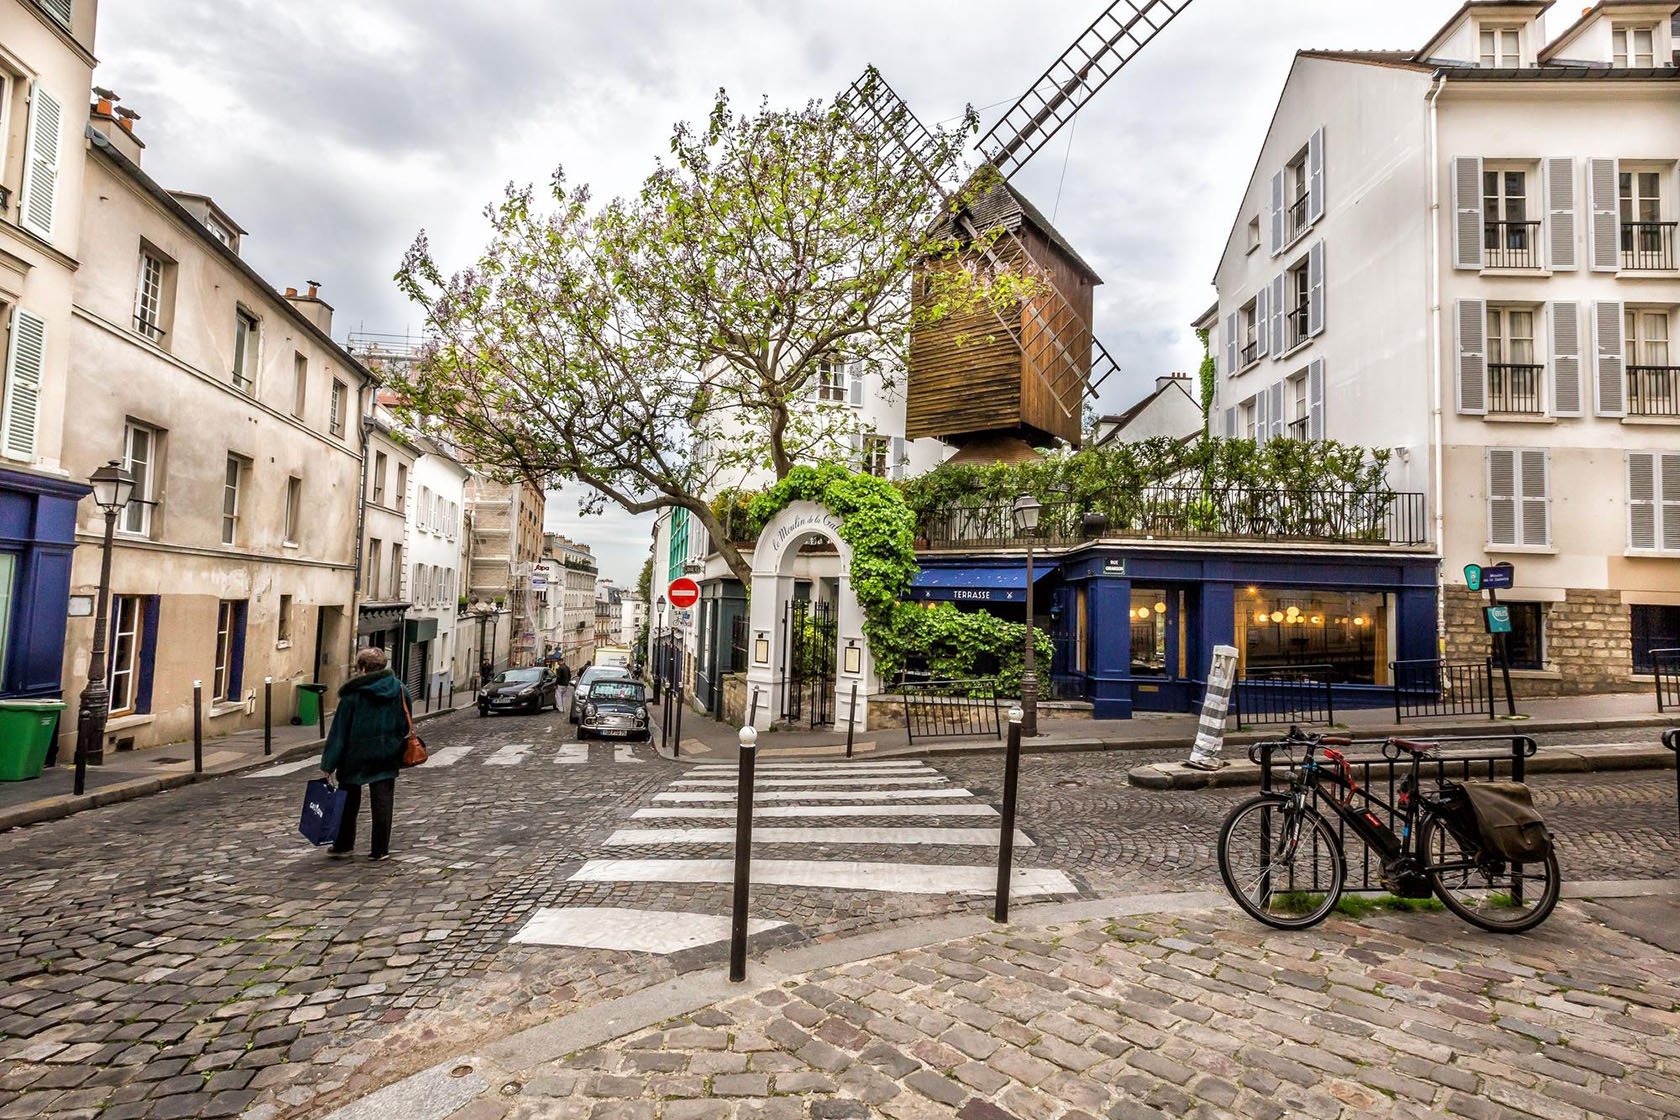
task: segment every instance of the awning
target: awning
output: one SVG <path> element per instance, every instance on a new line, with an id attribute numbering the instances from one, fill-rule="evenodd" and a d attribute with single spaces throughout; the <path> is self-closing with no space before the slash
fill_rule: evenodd
<path id="1" fill-rule="evenodd" d="M 1003 568 L 933 568 L 920 570 L 912 580 L 911 599 L 918 601 L 1005 602 L 1025 602 L 1026 576 L 1024 564 Z M 1035 572 L 1035 583 L 1058 571 L 1053 564 Z"/>

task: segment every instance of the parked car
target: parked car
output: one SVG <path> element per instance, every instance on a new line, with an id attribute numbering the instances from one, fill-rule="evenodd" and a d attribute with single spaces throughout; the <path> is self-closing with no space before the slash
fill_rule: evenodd
<path id="1" fill-rule="evenodd" d="M 583 700 L 581 720 L 578 733 L 579 740 L 594 737 L 626 737 L 645 742 L 651 740 L 651 728 L 645 688 L 642 682 L 626 678 L 595 679 Z"/>
<path id="2" fill-rule="evenodd" d="M 583 701 L 593 683 L 600 680 L 629 680 L 634 679 L 626 668 L 591 665 L 584 669 L 577 679 L 573 688 L 569 710 L 569 721 L 575 724 L 580 722 Z"/>
<path id="3" fill-rule="evenodd" d="M 500 712 L 518 711 L 539 712 L 546 706 L 558 711 L 560 702 L 558 679 L 552 670 L 538 667 L 505 669 L 482 687 L 477 694 L 477 705 L 481 718 L 493 711 Z"/>

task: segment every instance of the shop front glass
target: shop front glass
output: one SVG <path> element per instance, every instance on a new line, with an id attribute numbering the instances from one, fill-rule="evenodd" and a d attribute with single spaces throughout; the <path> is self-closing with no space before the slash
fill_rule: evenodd
<path id="1" fill-rule="evenodd" d="M 1249 587 L 1238 592 L 1235 613 L 1235 638 L 1240 657 L 1240 676 L 1247 678 L 1286 676 L 1297 673 L 1342 684 L 1388 684 L 1390 620 L 1388 595 L 1380 592 L 1341 592 L 1317 590 Z"/>
<path id="2" fill-rule="evenodd" d="M 1130 626 L 1131 638 L 1131 673 L 1133 677 L 1162 677 L 1181 679 L 1185 677 L 1185 657 L 1183 592 L 1178 590 L 1134 588 L 1131 594 Z"/>

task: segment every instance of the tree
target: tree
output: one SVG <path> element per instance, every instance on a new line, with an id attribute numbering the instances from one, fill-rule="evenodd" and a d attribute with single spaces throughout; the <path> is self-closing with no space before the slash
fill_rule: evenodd
<path id="1" fill-rule="evenodd" d="M 837 362 L 858 362 L 890 379 L 903 365 L 913 314 L 946 315 L 1019 297 L 1031 279 L 987 274 L 967 247 L 937 233 L 942 196 L 919 175 L 905 172 L 890 140 L 854 129 L 839 108 L 813 102 L 800 109 L 736 114 L 721 91 L 704 126 L 676 125 L 669 149 L 637 195 L 594 208 L 587 186 L 572 187 L 558 170 L 549 185 L 555 208 L 539 211 L 534 188 L 511 189 L 488 211 L 492 237 L 475 266 L 446 277 L 422 232 L 404 259 L 397 281 L 425 310 L 430 344 L 424 360 L 393 380 L 410 418 L 444 433 L 471 460 L 502 476 L 582 484 L 586 511 L 610 501 L 633 513 L 681 508 L 701 522 L 737 577 L 747 582 L 751 572 L 705 499 L 727 473 L 755 467 L 783 478 L 795 463 L 833 458 L 856 422 L 846 408 L 813 401 L 819 377 Z M 937 160 L 952 162 L 974 127 L 972 112 L 957 131 L 937 133 Z M 930 261 L 952 266 L 926 269 L 934 297 L 915 313 L 908 298 L 913 272 Z"/>

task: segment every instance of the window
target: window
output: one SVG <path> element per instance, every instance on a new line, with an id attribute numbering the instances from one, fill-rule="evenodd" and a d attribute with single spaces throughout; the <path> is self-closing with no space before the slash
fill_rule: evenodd
<path id="1" fill-rule="evenodd" d="M 292 413 L 297 419 L 304 416 L 307 399 L 308 363 L 304 353 L 294 353 L 294 387 Z"/>
<path id="2" fill-rule="evenodd" d="M 1519 169 L 1483 169 L 1483 231 L 1486 268 L 1538 268 L 1541 262 L 1538 251 L 1540 222 L 1529 218 L 1528 171 Z"/>
<path id="3" fill-rule="evenodd" d="M 380 577 L 382 573 L 383 543 L 380 539 L 370 538 L 368 545 L 366 584 L 367 598 L 375 600 L 380 599 Z"/>
<path id="4" fill-rule="evenodd" d="M 240 509 L 240 490 L 247 461 L 239 456 L 230 454 L 226 459 L 222 516 L 222 544 L 231 545 L 237 543 Z"/>
<path id="5" fill-rule="evenodd" d="M 1250 587 L 1237 595 L 1235 609 L 1235 637 L 1241 660 L 1241 677 L 1252 679 L 1302 672 L 1337 683 L 1386 684 L 1389 655 L 1389 603 L 1384 593 Z"/>
<path id="6" fill-rule="evenodd" d="M 1656 27 L 1652 25 L 1612 24 L 1612 34 L 1613 68 L 1649 69 L 1655 66 Z"/>
<path id="7" fill-rule="evenodd" d="M 236 333 L 232 376 L 234 386 L 250 394 L 254 388 L 260 340 L 260 329 L 258 321 L 253 315 L 241 309 L 236 311 Z"/>
<path id="8" fill-rule="evenodd" d="M 1680 452 L 1660 452 L 1640 451 L 1626 453 L 1628 526 L 1627 546 L 1630 551 L 1680 553 Z"/>
<path id="9" fill-rule="evenodd" d="M 890 472 L 890 454 L 891 442 L 888 437 L 877 435 L 864 436 L 862 448 L 862 464 L 864 472 L 877 477 L 886 478 Z"/>
<path id="10" fill-rule="evenodd" d="M 160 433 L 146 425 L 130 422 L 125 427 L 124 466 L 135 479 L 131 498 L 120 516 L 118 527 L 122 532 L 140 536 L 150 536 L 152 513 L 156 503 L 154 499 L 156 465 Z"/>
<path id="11" fill-rule="evenodd" d="M 1310 434 L 1310 408 L 1307 372 L 1303 371 L 1287 380 L 1290 403 L 1290 419 L 1287 432 L 1290 439 L 1307 440 Z"/>
<path id="12" fill-rule="evenodd" d="M 1634 605 L 1630 607 L 1631 619 L 1633 672 L 1652 674 L 1655 669 L 1652 651 L 1680 648 L 1680 606 L 1650 605 Z"/>
<path id="13" fill-rule="evenodd" d="M 1550 545 L 1548 452 L 1543 449 L 1488 448 L 1487 453 L 1489 520 L 1488 540 L 1490 547 L 1505 546 L 1546 547 Z"/>
<path id="14" fill-rule="evenodd" d="M 1286 241 L 1292 241 L 1309 226 L 1309 202 L 1310 184 L 1308 168 L 1308 150 L 1304 148 L 1285 167 L 1286 211 Z"/>
<path id="15" fill-rule="evenodd" d="M 817 383 L 818 387 L 818 399 L 825 402 L 844 403 L 847 398 L 846 373 L 845 363 L 833 358 L 826 358 L 819 363 Z"/>
<path id="16" fill-rule="evenodd" d="M 1239 310 L 1239 335 L 1240 343 L 1239 368 L 1245 368 L 1259 360 L 1260 353 L 1258 333 L 1263 327 L 1259 322 L 1257 315 L 1257 304 L 1255 300 L 1251 300 Z"/>
<path id="17" fill-rule="evenodd" d="M 1287 273 L 1285 288 L 1285 310 L 1287 347 L 1292 348 L 1305 342 L 1309 336 L 1311 285 L 1310 271 L 1308 261 L 1304 260 Z"/>
<path id="18" fill-rule="evenodd" d="M 1502 600 L 1500 604 L 1508 607 L 1511 629 L 1505 640 L 1511 667 L 1515 669 L 1540 670 L 1545 669 L 1544 646 L 1544 605 L 1536 602 L 1513 602 Z"/>
<path id="19" fill-rule="evenodd" d="M 1633 270 L 1669 270 L 1675 267 L 1673 223 L 1662 222 L 1661 171 L 1630 169 L 1618 171 L 1621 267 Z"/>
<path id="20" fill-rule="evenodd" d="M 332 435 L 343 437 L 345 431 L 345 411 L 347 387 L 343 382 L 335 379 L 332 383 L 329 417 L 329 430 Z"/>
<path id="21" fill-rule="evenodd" d="M 232 247 L 233 241 L 233 235 L 230 229 L 213 216 L 207 214 L 202 218 L 202 223 L 205 227 L 216 240 L 225 246 Z"/>
<path id="22" fill-rule="evenodd" d="M 279 600 L 276 634 L 277 645 L 289 645 L 291 638 L 291 618 L 293 606 L 293 597 L 289 594 L 281 594 Z"/>
<path id="23" fill-rule="evenodd" d="M 402 585 L 403 565 L 402 567 L 403 547 L 399 544 L 393 543 L 391 547 L 390 592 L 392 598 L 401 598 L 403 592 Z"/>
<path id="24" fill-rule="evenodd" d="M 134 325 L 137 332 L 154 342 L 161 341 L 164 333 L 162 325 L 164 274 L 165 266 L 160 257 L 150 250 L 143 248 L 140 255 L 140 265 L 134 319 Z"/>
<path id="25" fill-rule="evenodd" d="M 1544 412 L 1542 384 L 1544 368 L 1536 362 L 1534 339 L 1535 312 L 1531 309 L 1489 305 L 1487 311 L 1488 409 L 1490 413 L 1539 415 Z"/>
<path id="26" fill-rule="evenodd" d="M 138 710 L 139 679 L 145 611 L 145 600 L 139 596 L 116 595 L 112 598 L 110 610 L 110 638 L 108 670 L 110 714 L 114 716 L 133 714 Z"/>
<path id="27" fill-rule="evenodd" d="M 5 680 L 7 653 L 9 642 L 11 615 L 11 606 L 15 592 L 17 555 L 0 550 L 0 680 Z"/>
<path id="28" fill-rule="evenodd" d="M 372 474 L 370 482 L 371 502 L 375 505 L 383 505 L 385 496 L 385 480 L 387 468 L 387 457 L 385 453 L 376 451 L 371 470 Z"/>
<path id="29" fill-rule="evenodd" d="M 398 463 L 397 468 L 394 501 L 394 508 L 401 513 L 406 507 L 406 493 L 408 482 L 408 468 L 406 464 Z"/>
<path id="30" fill-rule="evenodd" d="M 1247 252 L 1252 253 L 1260 247 L 1261 241 L 1261 228 L 1260 219 L 1258 214 L 1249 221 L 1247 228 Z"/>
<path id="31" fill-rule="evenodd" d="M 1493 26 L 1483 25 L 1480 29 L 1480 67 L 1485 68 L 1512 69 L 1521 66 L 1520 45 L 1520 29 L 1515 26 Z"/>
<path id="32" fill-rule="evenodd" d="M 300 538 L 301 516 L 301 499 L 302 481 L 300 477 L 292 476 L 287 479 L 284 512 L 283 540 L 287 543 L 297 544 Z"/>
<path id="33" fill-rule="evenodd" d="M 213 680 L 213 698 L 217 701 L 236 702 L 241 695 L 244 646 L 244 632 L 247 604 L 245 600 L 224 600 L 219 602 Z"/>
<path id="34" fill-rule="evenodd" d="M 1258 421 L 1258 398 L 1248 401 L 1241 406 L 1242 425 L 1244 437 L 1250 440 L 1255 440 L 1259 438 Z"/>
<path id="35" fill-rule="evenodd" d="M 1628 414 L 1635 416 L 1680 417 L 1680 369 L 1674 366 L 1670 344 L 1671 334 L 1669 311 L 1662 309 L 1630 308 L 1625 311 L 1624 338 Z"/>

